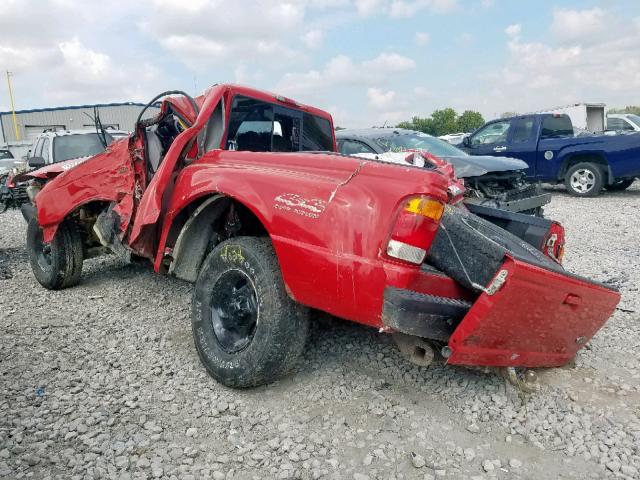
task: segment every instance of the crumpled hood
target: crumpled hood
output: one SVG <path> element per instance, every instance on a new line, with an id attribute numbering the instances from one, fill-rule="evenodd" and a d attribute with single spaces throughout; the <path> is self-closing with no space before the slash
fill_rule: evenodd
<path id="1" fill-rule="evenodd" d="M 55 163 L 25 174 L 25 176 L 44 179 L 48 178 L 52 178 L 62 173 L 75 167 L 93 157 L 91 156 L 70 159 L 62 162 Z"/>
<path id="2" fill-rule="evenodd" d="M 528 164 L 521 160 L 508 157 L 484 156 L 475 156 L 469 155 L 467 156 L 440 156 L 438 157 L 450 163 L 454 166 L 455 171 L 457 178 L 476 177 L 481 176 L 491 172 L 501 172 L 508 171 L 523 170 L 528 168 Z"/>

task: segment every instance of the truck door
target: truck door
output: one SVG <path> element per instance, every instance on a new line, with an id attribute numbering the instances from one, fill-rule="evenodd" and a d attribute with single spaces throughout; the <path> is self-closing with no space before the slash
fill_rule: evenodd
<path id="1" fill-rule="evenodd" d="M 471 136 L 465 145 L 468 152 L 473 155 L 509 156 L 507 142 L 511 124 L 511 120 L 500 120 L 487 124 Z"/>
<path id="2" fill-rule="evenodd" d="M 528 177 L 532 178 L 537 175 L 537 166 L 536 162 L 537 154 L 537 135 L 534 127 L 536 123 L 534 117 L 521 117 L 512 120 L 505 155 L 525 161 L 529 167 L 526 172 Z"/>

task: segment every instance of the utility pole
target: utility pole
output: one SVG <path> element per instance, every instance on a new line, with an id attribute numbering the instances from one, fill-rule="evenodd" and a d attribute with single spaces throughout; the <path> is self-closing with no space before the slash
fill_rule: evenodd
<path id="1" fill-rule="evenodd" d="M 20 134 L 18 126 L 14 103 L 12 88 L 10 77 L 12 73 L 6 70 L 6 75 L 9 94 L 14 128 L 16 139 L 18 141 L 20 141 Z"/>

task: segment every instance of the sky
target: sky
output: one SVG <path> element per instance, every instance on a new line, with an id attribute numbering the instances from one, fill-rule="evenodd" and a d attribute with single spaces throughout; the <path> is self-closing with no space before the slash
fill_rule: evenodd
<path id="1" fill-rule="evenodd" d="M 353 127 L 391 125 L 414 116 L 428 116 L 434 109 L 452 107 L 460 112 L 468 109 L 480 111 L 488 121 L 506 111 L 522 113 L 580 102 L 603 102 L 613 108 L 640 103 L 640 1 L 636 0 L 262 0 L 164 0 L 95 2 L 91 0 L 0 0 L 0 70 L 11 70 L 16 110 L 22 109 L 126 101 L 147 101 L 163 90 L 179 89 L 197 95 L 213 83 L 233 82 L 267 90 L 328 110 L 338 126 Z M 5 78 L 0 84 L 0 111 L 10 110 Z"/>

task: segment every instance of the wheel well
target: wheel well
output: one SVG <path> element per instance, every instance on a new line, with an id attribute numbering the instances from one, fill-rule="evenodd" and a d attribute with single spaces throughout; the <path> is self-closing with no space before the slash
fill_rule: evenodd
<path id="1" fill-rule="evenodd" d="M 168 263 L 162 267 L 168 269 L 168 273 L 185 280 L 195 282 L 201 265 L 208 253 L 220 242 L 236 236 L 268 236 L 268 232 L 260 220 L 250 209 L 240 202 L 227 196 L 217 194 L 196 200 L 181 211 L 174 221 L 167 237 L 165 248 L 171 248 L 172 252 Z"/>
<path id="2" fill-rule="evenodd" d="M 591 163 L 596 164 L 602 166 L 602 170 L 605 177 L 605 182 L 606 184 L 609 172 L 609 166 L 607 161 L 602 155 L 596 154 L 580 154 L 576 155 L 573 155 L 566 159 L 561 169 L 560 168 L 558 179 L 563 180 L 568 170 L 574 165 L 581 163 Z"/>
<path id="3" fill-rule="evenodd" d="M 85 258 L 89 258 L 104 253 L 100 241 L 94 231 L 93 227 L 99 214 L 108 208 L 111 203 L 107 201 L 92 201 L 76 208 L 65 217 L 65 221 L 71 221 L 76 224 L 82 240 Z"/>

